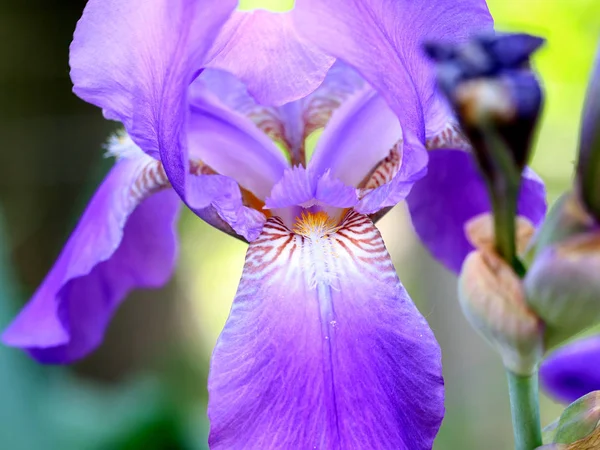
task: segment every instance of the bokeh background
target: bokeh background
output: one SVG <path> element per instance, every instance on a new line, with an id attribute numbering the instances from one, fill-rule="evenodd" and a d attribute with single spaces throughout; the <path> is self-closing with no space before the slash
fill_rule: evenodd
<path id="1" fill-rule="evenodd" d="M 0 346 L 0 448 L 10 450 L 189 450 L 206 448 L 206 378 L 210 353 L 230 308 L 244 260 L 245 244 L 221 234 L 185 211 L 180 221 L 181 257 L 174 279 L 161 290 L 134 292 L 114 318 L 102 348 L 73 367 L 46 367 L 35 364 L 20 352 Z M 57 256 L 87 202 L 112 162 L 103 157 L 102 145 L 117 125 L 103 119 L 99 110 L 73 96 L 68 73 L 68 47 L 76 23 L 85 4 L 85 0 L 1 0 L 0 5 L 0 326 L 4 327 L 40 283 Z M 456 298 L 456 278 L 429 257 L 414 235 L 402 204 L 397 207 L 379 224 L 402 281 L 430 323 L 442 347 L 447 390 L 446 417 L 436 443 L 435 450 L 471 449 L 504 450 L 512 447 L 512 437 L 504 371 L 498 358 L 470 328 L 462 316 Z M 549 41 L 534 60 L 548 94 L 533 165 L 548 184 L 550 202 L 569 186 L 572 175 L 581 106 L 600 28 L 600 3 L 596 0 L 488 0 L 499 29 L 526 31 L 544 36 Z M 563 406 L 542 398 L 542 420 L 545 425 L 558 416 Z M 257 0 L 242 1 L 245 9 L 257 5 Z"/>

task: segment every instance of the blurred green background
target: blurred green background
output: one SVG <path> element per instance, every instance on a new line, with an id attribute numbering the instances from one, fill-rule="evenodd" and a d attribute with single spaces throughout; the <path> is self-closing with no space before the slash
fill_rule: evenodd
<path id="1" fill-rule="evenodd" d="M 0 448 L 14 450 L 147 450 L 203 449 L 206 444 L 206 376 L 211 350 L 227 315 L 243 265 L 245 245 L 208 227 L 187 212 L 180 221 L 181 257 L 175 278 L 162 290 L 135 292 L 117 313 L 102 347 L 79 364 L 68 368 L 38 366 L 17 350 L 0 347 Z M 44 278 L 98 183 L 112 163 L 103 157 L 102 145 L 116 124 L 103 120 L 99 110 L 73 96 L 68 75 L 68 47 L 75 24 L 84 6 L 84 0 L 3 0 L 0 6 L 0 324 L 3 328 Z M 380 228 L 403 282 L 430 323 L 442 347 L 447 391 L 446 417 L 436 443 L 435 450 L 472 449 L 503 450 L 512 448 L 512 436 L 504 373 L 498 358 L 467 325 L 458 307 L 455 278 L 426 255 L 414 235 L 402 204 L 381 221 Z M 580 112 L 600 26 L 600 3 L 596 0 L 492 0 L 488 2 L 499 29 L 527 31 L 547 37 L 548 43 L 535 59 L 548 96 L 533 165 L 547 182 L 551 201 L 569 186 L 573 169 Z M 542 402 L 542 419 L 545 424 L 557 417 L 562 407 L 545 398 Z M 257 0 L 245 0 L 241 5 L 247 9 L 257 4 Z"/>

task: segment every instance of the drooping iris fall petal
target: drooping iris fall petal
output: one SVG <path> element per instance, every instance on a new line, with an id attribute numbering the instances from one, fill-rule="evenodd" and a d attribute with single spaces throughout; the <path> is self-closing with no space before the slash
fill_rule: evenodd
<path id="1" fill-rule="evenodd" d="M 109 320 L 120 303 L 132 288 L 159 287 L 168 281 L 174 268 L 177 251 L 177 243 L 174 226 L 180 203 L 177 194 L 167 187 L 168 183 L 158 161 L 140 152 L 140 155 L 120 160 L 110 172 L 94 196 L 54 266 L 30 301 L 2 336 L 3 343 L 25 349 L 36 359 L 45 363 L 69 363 L 84 356 L 100 344 Z"/>
<path id="2" fill-rule="evenodd" d="M 415 231 L 432 255 L 452 271 L 458 273 L 467 254 L 474 249 L 465 236 L 464 225 L 472 218 L 482 213 L 492 211 L 485 182 L 479 172 L 473 157 L 465 151 L 450 149 L 438 149 L 430 152 L 430 156 L 427 175 L 423 179 L 416 183 L 407 199 Z M 525 169 L 518 204 L 518 214 L 528 219 L 536 227 L 540 225 L 545 215 L 546 208 L 544 183 L 532 170 Z"/>
<path id="3" fill-rule="evenodd" d="M 540 371 L 540 377 L 543 388 L 553 397 L 565 403 L 570 403 L 590 392 L 600 390 L 600 336 L 593 336 L 572 343 L 551 353 L 541 366 Z"/>
<path id="4" fill-rule="evenodd" d="M 431 331 L 400 283 L 379 233 L 367 217 L 353 212 L 348 214 L 339 228 L 330 223 L 306 223 L 293 233 L 278 219 L 269 219 L 259 238 L 250 244 L 242 278 L 229 318 L 214 351 L 209 379 L 209 415 L 211 422 L 209 442 L 212 449 L 252 448 L 403 449 L 430 449 L 443 415 L 443 385 L 439 348 Z"/>

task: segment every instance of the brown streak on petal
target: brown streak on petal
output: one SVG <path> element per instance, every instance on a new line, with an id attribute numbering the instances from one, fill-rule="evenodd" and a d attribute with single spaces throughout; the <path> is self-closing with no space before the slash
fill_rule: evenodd
<path id="1" fill-rule="evenodd" d="M 146 165 L 142 167 L 134 182 L 129 188 L 127 196 L 129 202 L 130 200 L 135 206 L 152 194 L 170 186 L 170 183 L 167 177 L 162 164 L 159 160 L 151 159 Z"/>
<path id="2" fill-rule="evenodd" d="M 217 172 L 200 160 L 190 160 L 189 173 L 193 175 L 210 175 L 217 174 Z"/>
<path id="3" fill-rule="evenodd" d="M 252 111 L 248 114 L 248 118 L 254 122 L 256 126 L 266 134 L 273 140 L 280 142 L 289 150 L 289 146 L 285 139 L 284 127 L 278 114 L 272 108 L 264 107 Z"/>
<path id="4" fill-rule="evenodd" d="M 457 124 L 450 122 L 438 133 L 426 140 L 426 146 L 427 150 L 432 150 L 444 148 L 449 149 L 457 149 L 469 151 L 472 147 L 468 139 Z"/>
<path id="5" fill-rule="evenodd" d="M 387 157 L 377 164 L 373 169 L 363 180 L 358 186 L 360 190 L 360 195 L 361 197 L 372 190 L 385 184 L 391 181 L 399 169 L 402 162 L 402 140 L 399 140 L 392 148 L 389 152 Z"/>
<path id="6" fill-rule="evenodd" d="M 342 100 L 334 97 L 318 96 L 310 99 L 303 112 L 304 128 L 304 140 L 314 131 L 325 126 L 331 117 L 334 110 L 338 108 L 341 104 Z"/>

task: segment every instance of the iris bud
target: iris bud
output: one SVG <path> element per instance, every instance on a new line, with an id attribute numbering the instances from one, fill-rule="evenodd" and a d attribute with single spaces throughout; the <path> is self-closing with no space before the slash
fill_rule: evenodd
<path id="1" fill-rule="evenodd" d="M 425 48 L 429 56 L 437 62 L 437 81 L 457 115 L 462 129 L 470 140 L 480 170 L 486 180 L 496 224 L 496 251 L 520 274 L 525 270 L 516 256 L 514 220 L 517 209 L 517 202 L 522 172 L 529 158 L 536 124 L 541 110 L 543 96 L 539 82 L 529 67 L 529 56 L 545 42 L 540 38 L 524 34 L 489 34 L 473 38 L 465 44 L 428 43 Z"/>
<path id="2" fill-rule="evenodd" d="M 544 322 L 546 326 L 545 341 L 548 347 L 552 347 L 593 325 L 600 323 L 600 230 L 594 230 L 576 235 L 546 247 L 538 253 L 524 280 L 524 286 L 528 304 Z"/>
<path id="3" fill-rule="evenodd" d="M 472 326 L 499 352 L 506 368 L 516 374 L 525 376 L 533 373 L 543 354 L 543 325 L 539 319 L 527 306 L 521 280 L 509 265 L 493 252 L 480 250 L 469 253 L 464 263 L 459 280 L 459 300 L 465 316 Z"/>
<path id="4" fill-rule="evenodd" d="M 579 154 L 577 166 L 577 175 L 578 187 L 584 204 L 597 221 L 600 221 L 600 52 L 596 59 L 591 79 L 587 91 L 582 123 L 582 127 L 579 148 Z"/>
<path id="5" fill-rule="evenodd" d="M 507 35 L 496 34 L 476 37 L 465 44 L 455 45 L 440 43 L 427 43 L 425 49 L 428 55 L 438 63 L 438 83 L 457 113 L 462 126 L 473 145 L 482 169 L 488 178 L 493 177 L 496 163 L 493 159 L 489 133 L 492 128 L 505 146 L 511 150 L 513 160 L 517 167 L 522 170 L 527 161 L 535 127 L 542 103 L 542 92 L 538 81 L 528 67 L 529 56 L 543 44 L 543 39 L 525 34 L 513 34 Z"/>
<path id="6" fill-rule="evenodd" d="M 600 448 L 600 391 L 596 391 L 588 394 L 574 402 L 566 408 L 556 423 L 552 425 L 553 429 L 552 444 L 537 449 L 547 449 L 590 450 Z"/>
<path id="7" fill-rule="evenodd" d="M 535 236 L 530 249 L 532 253 L 536 253 L 540 252 L 548 246 L 585 232 L 595 229 L 595 223 L 594 219 L 586 210 L 576 194 L 569 192 L 562 195 L 554 204 L 548 213 L 542 226 Z"/>

